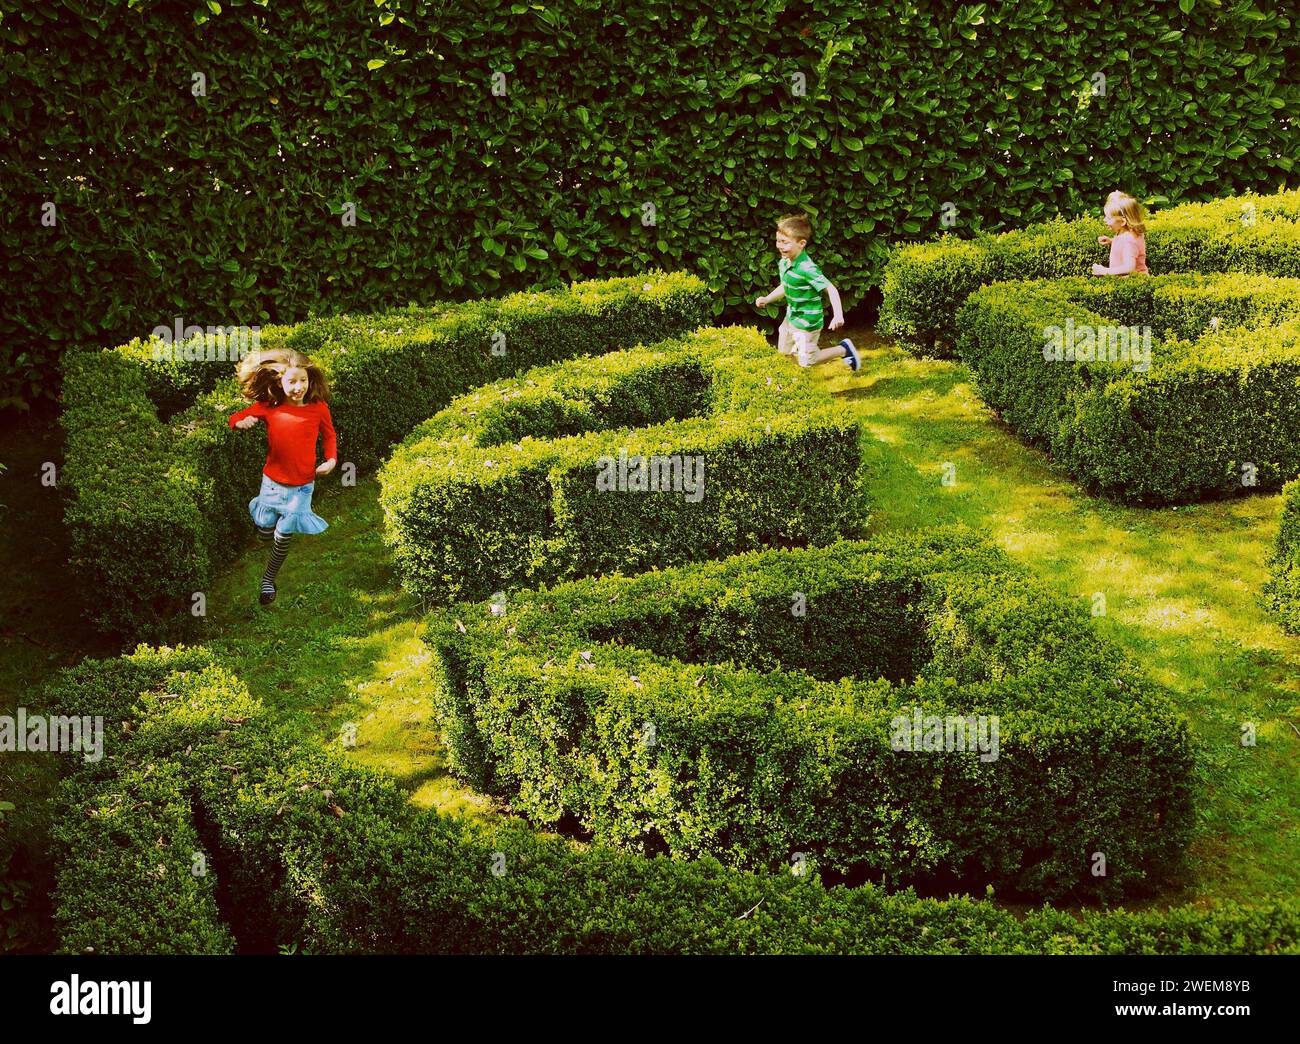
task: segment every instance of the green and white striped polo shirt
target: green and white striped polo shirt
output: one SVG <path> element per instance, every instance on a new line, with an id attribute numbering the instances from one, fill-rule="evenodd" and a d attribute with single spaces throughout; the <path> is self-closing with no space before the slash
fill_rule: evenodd
<path id="1" fill-rule="evenodd" d="M 805 250 L 792 262 L 781 256 L 778 264 L 779 274 L 788 304 L 786 319 L 791 326 L 804 331 L 819 330 L 824 326 L 824 316 L 821 293 L 830 283 Z"/>

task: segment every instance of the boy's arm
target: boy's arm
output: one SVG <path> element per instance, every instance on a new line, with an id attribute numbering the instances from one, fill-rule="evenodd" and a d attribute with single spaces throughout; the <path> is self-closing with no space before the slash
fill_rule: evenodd
<path id="1" fill-rule="evenodd" d="M 783 282 L 776 289 L 758 300 L 762 302 L 758 307 L 765 307 L 768 305 L 785 299 L 786 296 Z"/>
<path id="2" fill-rule="evenodd" d="M 829 329 L 834 330 L 844 325 L 844 319 L 841 299 L 837 289 L 832 284 L 828 283 L 825 289 L 832 306 L 833 314 L 831 321 L 829 324 Z"/>

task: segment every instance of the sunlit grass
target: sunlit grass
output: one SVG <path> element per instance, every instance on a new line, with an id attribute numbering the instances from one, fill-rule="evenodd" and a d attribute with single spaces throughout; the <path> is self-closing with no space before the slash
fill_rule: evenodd
<path id="1" fill-rule="evenodd" d="M 316 510 L 330 522 L 330 529 L 317 536 L 296 536 L 279 575 L 277 600 L 270 608 L 258 605 L 258 589 L 268 550 L 254 546 L 218 579 L 210 595 L 206 643 L 229 662 L 256 696 L 311 737 L 342 747 L 358 763 L 389 772 L 419 805 L 461 815 L 486 816 L 498 811 L 495 801 L 464 787 L 450 774 L 432 716 L 428 652 L 415 635 L 422 610 L 418 600 L 401 591 L 383 543 L 377 481 L 368 477 L 351 489 L 328 487 L 316 497 Z"/>

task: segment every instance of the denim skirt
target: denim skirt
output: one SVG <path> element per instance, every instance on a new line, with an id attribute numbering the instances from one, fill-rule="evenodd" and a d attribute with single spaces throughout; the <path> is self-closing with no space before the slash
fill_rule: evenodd
<path id="1" fill-rule="evenodd" d="M 318 534 L 328 528 L 328 523 L 312 511 L 312 497 L 314 482 L 296 486 L 283 485 L 274 481 L 263 473 L 259 494 L 249 502 L 249 510 L 255 524 L 264 529 L 274 526 L 277 535 L 293 533 Z"/>

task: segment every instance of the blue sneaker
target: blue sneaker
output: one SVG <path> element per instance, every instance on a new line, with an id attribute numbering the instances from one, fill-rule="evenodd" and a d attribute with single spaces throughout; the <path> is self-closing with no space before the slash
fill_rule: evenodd
<path id="1" fill-rule="evenodd" d="M 844 347 L 845 351 L 845 360 L 853 371 L 858 371 L 860 367 L 860 358 L 856 348 L 850 339 L 846 338 L 839 342 L 840 346 Z"/>

